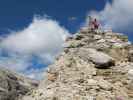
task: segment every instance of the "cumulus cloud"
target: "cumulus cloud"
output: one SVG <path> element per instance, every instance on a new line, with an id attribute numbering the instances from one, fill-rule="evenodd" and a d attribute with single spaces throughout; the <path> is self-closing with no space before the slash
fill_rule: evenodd
<path id="1" fill-rule="evenodd" d="M 4 38 L 1 44 L 2 46 L 3 47 L 16 52 L 21 53 L 39 53 L 41 52 L 53 54 L 57 53 L 61 48 L 61 46 L 66 37 L 68 33 L 69 32 L 62 27 L 61 28 L 57 21 L 46 19 L 48 18 L 36 18 L 36 16 L 33 20 L 33 21 L 28 27 L 23 30 L 18 32 L 14 32 L 6 38 Z"/>
<path id="2" fill-rule="evenodd" d="M 99 12 L 93 11 L 88 14 L 91 15 L 92 15 L 96 17 L 101 21 L 103 26 L 105 27 L 103 28 L 111 28 L 115 31 L 126 32 L 133 32 L 133 27 L 132 29 L 133 21 L 133 0 L 113 0 L 113 2 L 111 3 L 108 2 L 103 10 Z"/>
<path id="3" fill-rule="evenodd" d="M 31 60 L 33 56 L 37 56 L 36 57 L 37 60 L 39 58 L 44 64 L 45 65 L 53 62 L 55 56 L 57 55 L 61 52 L 63 43 L 64 43 L 66 37 L 69 36 L 69 33 L 65 28 L 61 27 L 57 21 L 50 19 L 46 17 L 34 17 L 34 18 L 30 25 L 24 29 L 16 32 L 12 32 L 7 36 L 3 38 L 1 38 L 0 47 L 1 47 L 0 51 L 1 57 L 0 62 L 0 66 L 9 68 L 20 72 L 28 73 L 28 75 L 29 76 L 33 78 L 37 76 L 41 76 L 43 71 L 37 68 L 32 68 L 27 72 L 27 68 L 28 70 L 31 66 L 33 62 Z M 8 55 L 7 57 L 1 55 L 6 51 L 6 55 Z M 29 74 L 32 73 L 31 75 Z"/>

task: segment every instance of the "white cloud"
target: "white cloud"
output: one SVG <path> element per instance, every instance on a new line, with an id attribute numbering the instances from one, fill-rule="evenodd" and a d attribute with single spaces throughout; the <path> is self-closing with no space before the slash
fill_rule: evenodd
<path id="1" fill-rule="evenodd" d="M 32 69 L 27 72 L 27 68 L 31 65 L 31 62 L 29 62 L 32 58 L 33 55 L 35 55 L 39 57 L 44 63 L 45 64 L 49 64 L 47 63 L 53 62 L 55 56 L 61 52 L 63 43 L 64 43 L 65 39 L 69 34 L 69 33 L 65 28 L 61 27 L 57 21 L 43 17 L 34 17 L 33 21 L 32 22 L 28 27 L 23 30 L 22 30 L 15 32 L 11 32 L 8 36 L 1 39 L 0 47 L 1 46 L 0 54 L 3 54 L 2 49 L 6 50 L 10 56 L 11 57 L 0 57 L 0 66 L 5 67 L 10 69 L 15 70 L 19 72 L 24 72 L 24 71 L 29 74 L 27 75 L 31 77 L 41 76 L 42 72 L 42 71 L 36 68 L 37 69 Z M 30 74 L 31 71 L 31 76 Z"/>
<path id="2" fill-rule="evenodd" d="M 133 31 L 132 27 L 133 23 L 133 0 L 113 0 L 112 4 L 108 3 L 107 3 L 105 7 L 102 11 L 98 12 L 94 12 L 94 11 L 89 14 L 90 15 L 91 15 L 98 17 L 101 21 L 103 25 L 104 23 L 104 27 L 110 27 L 114 30 L 116 31 L 127 32 L 131 32 Z"/>
<path id="3" fill-rule="evenodd" d="M 21 72 L 25 70 L 26 68 L 27 70 L 27 66 L 30 66 L 30 62 L 28 62 L 28 59 L 24 58 L 21 59 L 20 56 L 18 59 L 15 55 L 14 57 L 9 57 L 11 58 L 5 57 L 1 57 L 0 62 L 0 67 L 6 68 L 12 70 L 21 71 Z"/>
<path id="4" fill-rule="evenodd" d="M 33 20 L 33 21 L 28 27 L 23 30 L 18 32 L 14 32 L 6 38 L 4 38 L 1 44 L 3 47 L 16 52 L 21 53 L 39 53 L 41 52 L 53 54 L 57 53 L 61 48 L 62 43 L 63 43 L 65 38 L 68 33 L 69 32 L 62 27 L 61 28 L 57 21 L 52 20 L 45 18 L 36 18 L 36 16 Z"/>

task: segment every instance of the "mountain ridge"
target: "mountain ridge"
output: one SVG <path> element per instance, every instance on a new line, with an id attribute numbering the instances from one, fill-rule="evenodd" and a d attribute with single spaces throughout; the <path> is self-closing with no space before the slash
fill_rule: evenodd
<path id="1" fill-rule="evenodd" d="M 133 72 L 133 62 L 132 64 L 133 58 L 132 56 L 133 52 L 133 45 L 128 41 L 128 37 L 127 36 L 120 33 L 114 33 L 110 31 L 108 32 L 103 32 L 99 30 L 95 31 L 91 31 L 88 27 L 80 30 L 78 33 L 71 37 L 69 37 L 64 45 L 64 50 L 57 59 L 56 59 L 54 64 L 49 66 L 46 72 L 45 71 L 46 75 L 44 79 L 40 84 L 38 88 L 39 89 L 34 90 L 29 94 L 25 96 L 24 96 L 22 100 L 132 100 L 133 98 L 133 90 L 132 86 Z"/>
<path id="2" fill-rule="evenodd" d="M 128 41 L 128 37 L 125 35 L 118 33 L 114 33 L 110 31 L 105 32 L 100 30 L 92 31 L 87 27 L 81 29 L 78 33 L 71 37 L 67 38 L 66 42 L 64 45 L 64 50 L 56 59 L 55 63 L 49 66 L 46 71 L 44 80 L 39 85 L 38 89 L 33 90 L 28 94 L 21 99 L 22 100 L 132 100 L 133 98 L 133 90 L 132 86 L 133 78 L 133 56 L 132 58 L 133 52 L 133 45 Z"/>

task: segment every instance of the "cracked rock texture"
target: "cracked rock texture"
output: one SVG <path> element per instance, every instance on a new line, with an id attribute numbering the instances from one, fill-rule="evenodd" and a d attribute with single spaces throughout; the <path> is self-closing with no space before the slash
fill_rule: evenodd
<path id="1" fill-rule="evenodd" d="M 13 72 L 6 69 L 0 68 L 0 100 L 18 100 L 19 98 L 20 97 L 24 95 L 30 91 L 30 90 L 35 88 L 36 86 L 37 88 L 38 83 L 37 81 L 26 78 L 24 76 L 20 75 L 17 75 L 19 74 Z"/>
<path id="2" fill-rule="evenodd" d="M 59 55 L 54 64 L 50 65 L 45 73 L 46 74 L 43 81 L 42 81 L 37 89 L 33 90 L 21 99 L 22 100 L 133 100 L 133 55 L 133 45 L 128 41 L 128 37 L 124 35 L 119 33 L 107 32 L 103 32 L 99 30 L 97 31 L 91 31 L 87 28 L 84 28 L 72 37 L 71 37 L 67 39 L 65 44 L 64 45 L 64 51 Z"/>

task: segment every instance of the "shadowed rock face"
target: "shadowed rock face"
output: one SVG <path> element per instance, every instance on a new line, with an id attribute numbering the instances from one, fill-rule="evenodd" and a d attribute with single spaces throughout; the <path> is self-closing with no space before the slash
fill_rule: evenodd
<path id="1" fill-rule="evenodd" d="M 0 100 L 18 100 L 19 96 L 25 95 L 26 93 L 30 91 L 30 89 L 31 89 L 35 88 L 38 84 L 38 82 L 36 81 L 31 80 L 27 78 L 25 78 L 22 76 L 8 70 L 4 69 L 1 68 L 0 71 Z"/>
<path id="2" fill-rule="evenodd" d="M 108 32 L 95 31 L 91 31 L 87 28 L 83 28 L 85 29 L 80 31 L 80 32 L 76 34 L 72 37 L 68 38 L 65 44 L 64 45 L 64 50 L 56 60 L 54 64 L 48 67 L 47 71 L 45 72 L 45 76 L 44 80 L 42 80 L 37 90 L 32 90 L 32 91 L 21 99 L 22 100 L 120 100 L 118 99 L 125 100 L 133 100 L 133 84 L 132 86 L 133 78 L 133 65 L 132 58 L 130 54 L 132 54 L 133 46 L 128 41 L 126 36 L 122 34 L 118 33 Z"/>

